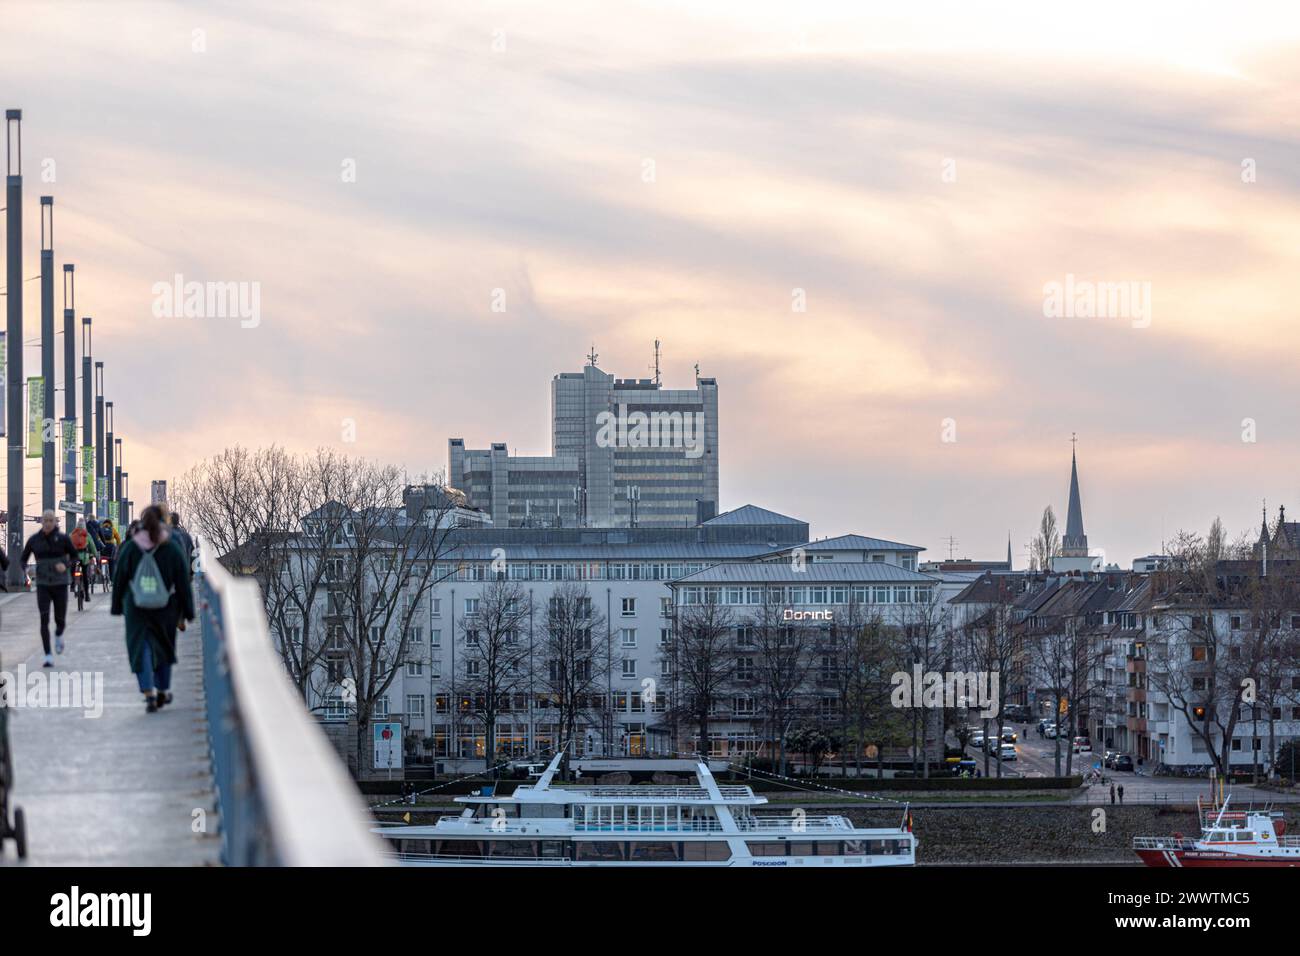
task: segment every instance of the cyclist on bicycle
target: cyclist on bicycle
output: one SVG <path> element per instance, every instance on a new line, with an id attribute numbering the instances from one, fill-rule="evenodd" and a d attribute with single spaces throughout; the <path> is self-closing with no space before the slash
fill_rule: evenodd
<path id="1" fill-rule="evenodd" d="M 70 535 L 71 541 L 77 556 L 77 560 L 81 570 L 80 579 L 75 583 L 85 599 L 89 601 L 90 593 L 89 581 L 92 569 L 96 562 L 99 552 L 94 538 L 88 531 L 86 520 L 78 519 L 76 527 Z"/>
<path id="2" fill-rule="evenodd" d="M 103 540 L 102 552 L 107 561 L 107 580 L 111 582 L 114 573 L 116 556 L 121 542 L 121 538 L 110 517 L 105 517 L 101 523 L 100 529 Z"/>

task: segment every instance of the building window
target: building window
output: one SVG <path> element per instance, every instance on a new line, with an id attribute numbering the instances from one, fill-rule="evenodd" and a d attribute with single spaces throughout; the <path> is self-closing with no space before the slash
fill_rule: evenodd
<path id="1" fill-rule="evenodd" d="M 635 678 L 637 675 L 637 663 L 636 659 L 630 658 L 624 658 L 621 663 L 622 665 L 621 674 L 623 678 Z"/>
<path id="2" fill-rule="evenodd" d="M 431 603 L 431 613 L 433 617 L 441 617 L 441 598 L 433 597 L 430 599 Z"/>
<path id="3" fill-rule="evenodd" d="M 671 616 L 672 601 L 671 597 L 660 597 L 660 617 L 667 617 Z"/>
<path id="4" fill-rule="evenodd" d="M 625 617 L 635 616 L 636 612 L 636 598 L 632 597 L 625 597 L 621 599 L 621 615 Z"/>
<path id="5" fill-rule="evenodd" d="M 408 661 L 406 664 L 406 676 L 414 678 L 422 676 L 423 670 L 423 666 L 422 662 L 416 661 Z"/>
<path id="6" fill-rule="evenodd" d="M 626 648 L 633 648 L 637 646 L 637 632 L 635 628 L 624 628 L 620 630 L 620 646 Z"/>
<path id="7" fill-rule="evenodd" d="M 327 720 L 346 720 L 347 716 L 347 706 L 341 694 L 335 693 L 326 699 L 325 704 L 324 718 Z"/>
<path id="8" fill-rule="evenodd" d="M 478 614 L 480 602 L 478 598 L 466 598 L 464 601 L 464 613 L 468 616 Z"/>
<path id="9" fill-rule="evenodd" d="M 406 696 L 406 712 L 409 717 L 414 717 L 423 718 L 425 713 L 425 697 L 422 695 L 415 694 Z"/>

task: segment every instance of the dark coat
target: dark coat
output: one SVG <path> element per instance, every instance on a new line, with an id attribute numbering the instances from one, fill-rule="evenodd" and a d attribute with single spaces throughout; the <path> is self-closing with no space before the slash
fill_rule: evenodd
<path id="1" fill-rule="evenodd" d="M 20 563 L 25 566 L 30 557 L 35 557 L 36 561 L 35 583 L 39 586 L 49 586 L 66 585 L 70 582 L 70 571 L 76 559 L 76 553 L 68 536 L 57 528 L 48 534 L 41 530 L 36 532 L 28 539 L 23 550 Z M 60 572 L 56 566 L 61 563 L 64 569 Z"/>
<path id="2" fill-rule="evenodd" d="M 135 607 L 130 585 L 143 553 L 134 540 L 124 541 L 117 559 L 113 581 L 111 614 L 125 616 L 127 648 L 133 672 L 140 673 L 143 668 L 143 650 L 146 641 L 150 644 L 153 663 L 176 663 L 176 642 L 177 624 L 182 617 L 189 622 L 195 620 L 195 608 L 188 566 L 178 545 L 170 539 L 155 547 L 153 554 L 164 583 L 172 593 L 166 606 L 158 609 L 144 609 Z"/>

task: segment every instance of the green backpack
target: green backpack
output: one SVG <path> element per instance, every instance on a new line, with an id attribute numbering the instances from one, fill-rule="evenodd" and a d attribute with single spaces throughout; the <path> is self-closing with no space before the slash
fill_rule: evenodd
<path id="1" fill-rule="evenodd" d="M 143 551 L 141 559 L 131 580 L 130 585 L 134 605 L 141 609 L 160 609 L 166 607 L 170 598 L 171 591 L 164 582 L 154 556 L 154 550 Z"/>

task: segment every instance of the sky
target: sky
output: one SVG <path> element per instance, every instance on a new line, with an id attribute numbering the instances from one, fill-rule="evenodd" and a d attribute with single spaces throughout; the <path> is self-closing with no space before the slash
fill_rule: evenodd
<path id="1" fill-rule="evenodd" d="M 1300 7 L 1290 3 L 1041 3 L 619 2 L 126 3 L 7 0 L 0 10 L 0 91 L 23 115 L 25 275 L 38 273 L 38 195 L 55 196 L 55 261 L 76 263 L 78 315 L 91 315 L 135 497 L 229 445 L 331 446 L 423 474 L 445 468 L 447 437 L 506 442 L 516 454 L 548 454 L 550 376 L 580 369 L 593 342 L 602 368 L 620 377 L 648 377 L 658 338 L 666 387 L 691 387 L 695 364 L 719 382 L 721 509 L 752 503 L 807 520 L 815 537 L 857 532 L 926 546 L 928 557 L 1002 558 L 1009 536 L 1020 567 L 1044 506 L 1064 523 L 1072 436 L 1076 434 L 1085 523 L 1093 549 L 1124 567 L 1183 528 L 1203 530 L 1219 515 L 1231 534 L 1259 528 L 1261 501 L 1300 510 L 1300 415 L 1294 389 L 1300 261 Z M 160 292 L 180 275 L 185 282 L 238 283 L 249 312 L 188 317 Z M 39 284 L 25 284 L 26 374 L 38 366 Z"/>

